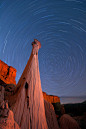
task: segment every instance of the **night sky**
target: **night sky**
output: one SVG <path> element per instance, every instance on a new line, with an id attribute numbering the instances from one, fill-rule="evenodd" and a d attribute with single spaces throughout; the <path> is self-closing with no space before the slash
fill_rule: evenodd
<path id="1" fill-rule="evenodd" d="M 35 38 L 41 42 L 42 47 L 39 51 L 39 67 L 42 89 L 42 90 L 48 94 L 51 94 L 61 96 L 79 96 L 86 95 L 86 0 L 33 0 L 0 0 L 0 59 L 6 63 L 10 66 L 12 66 L 17 69 L 16 81 L 17 83 L 26 65 L 31 53 L 32 48 L 31 44 Z"/>

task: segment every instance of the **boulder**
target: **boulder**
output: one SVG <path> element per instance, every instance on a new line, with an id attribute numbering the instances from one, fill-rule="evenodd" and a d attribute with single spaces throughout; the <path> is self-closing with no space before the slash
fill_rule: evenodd
<path id="1" fill-rule="evenodd" d="M 75 120 L 70 116 L 66 114 L 64 114 L 64 115 L 60 117 L 59 121 L 60 129 L 81 129 L 78 124 L 76 120 Z"/>

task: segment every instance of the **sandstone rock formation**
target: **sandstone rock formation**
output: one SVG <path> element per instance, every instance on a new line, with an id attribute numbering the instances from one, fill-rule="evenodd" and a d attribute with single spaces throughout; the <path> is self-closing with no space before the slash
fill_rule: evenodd
<path id="1" fill-rule="evenodd" d="M 44 92 L 43 91 L 43 95 L 44 99 L 51 103 L 53 103 L 60 102 L 60 98 L 58 96 L 48 95 Z"/>
<path id="2" fill-rule="evenodd" d="M 14 120 L 14 116 L 13 112 L 9 109 L 8 105 L 8 101 L 6 100 L 4 100 L 4 87 L 0 85 L 0 94 L 1 92 L 0 97 L 0 129 L 20 129 L 18 125 Z"/>
<path id="3" fill-rule="evenodd" d="M 46 117 L 47 121 L 47 122 L 49 129 L 60 129 L 58 125 L 55 113 L 53 105 L 49 102 L 45 100 L 44 99 L 45 112 Z"/>
<path id="4" fill-rule="evenodd" d="M 12 84 L 7 84 L 5 85 L 4 98 L 7 99 L 7 95 L 8 96 L 14 93 L 14 91 L 16 87 L 16 85 Z"/>
<path id="5" fill-rule="evenodd" d="M 16 84 L 15 78 L 16 76 L 16 72 L 17 70 L 11 66 L 8 66 L 7 64 L 0 60 L 0 84 L 4 84 L 2 83 L 6 84 L 4 83 L 8 84 L 12 84 L 10 83 L 15 84 Z"/>
<path id="6" fill-rule="evenodd" d="M 14 115 L 12 111 L 10 109 L 8 115 L 9 116 L 4 116 L 0 117 L 0 129 L 20 129 L 18 125 L 14 120 Z"/>
<path id="7" fill-rule="evenodd" d="M 11 105 L 11 110 L 12 110 L 14 114 L 14 118 L 15 120 L 21 128 L 22 129 L 48 129 L 45 113 L 44 105 L 44 101 L 41 86 L 40 76 L 39 72 L 38 57 L 38 51 L 41 46 L 40 42 L 39 41 L 35 39 L 33 43 L 32 44 L 33 47 L 31 55 L 20 79 L 18 83 L 14 92 L 14 94 L 9 97 L 8 98 L 10 107 Z"/>
<path id="8" fill-rule="evenodd" d="M 77 121 L 76 121 L 70 116 L 66 114 L 62 115 L 64 116 L 61 116 L 59 121 L 60 129 L 81 129 L 78 124 Z"/>

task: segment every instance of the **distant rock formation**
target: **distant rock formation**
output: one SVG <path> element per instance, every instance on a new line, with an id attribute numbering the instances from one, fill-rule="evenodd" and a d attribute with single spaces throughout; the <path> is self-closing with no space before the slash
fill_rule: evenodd
<path id="1" fill-rule="evenodd" d="M 10 83 L 15 84 L 16 84 L 15 78 L 16 76 L 16 72 L 17 70 L 11 66 L 8 66 L 7 64 L 0 60 L 0 84 L 12 84 Z"/>
<path id="2" fill-rule="evenodd" d="M 81 129 L 78 124 L 77 121 L 76 121 L 70 116 L 66 114 L 62 115 L 64 116 L 61 116 L 59 121 L 60 129 Z"/>
<path id="3" fill-rule="evenodd" d="M 60 102 L 60 98 L 58 96 L 48 95 L 44 92 L 43 91 L 43 95 L 44 99 L 51 103 L 53 103 Z"/>
<path id="4" fill-rule="evenodd" d="M 13 95 L 12 95 L 8 98 L 9 102 L 10 107 L 11 105 L 11 110 L 12 110 L 14 114 L 14 118 L 16 122 L 17 122 L 21 129 L 48 129 L 48 127 L 46 119 L 44 105 L 44 101 L 41 86 L 40 76 L 39 72 L 38 57 L 38 51 L 41 46 L 40 42 L 39 41 L 35 39 L 33 43 L 32 44 L 33 48 L 32 49 L 31 55 L 26 66 L 20 79 L 17 85 Z"/>

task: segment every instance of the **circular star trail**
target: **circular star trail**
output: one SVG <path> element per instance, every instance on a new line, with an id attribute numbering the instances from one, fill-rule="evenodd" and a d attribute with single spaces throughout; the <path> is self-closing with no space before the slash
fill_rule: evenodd
<path id="1" fill-rule="evenodd" d="M 12 66 L 17 69 L 16 81 L 17 83 L 26 65 L 31 53 L 32 48 L 31 44 L 34 39 L 38 39 L 41 43 L 42 47 L 39 51 L 39 66 L 42 88 L 42 90 L 49 94 L 51 94 L 61 96 L 79 96 L 86 95 L 86 2 L 85 0 L 81 1 L 73 0 L 74 1 L 66 0 L 41 0 L 43 1 L 37 0 L 20 0 L 15 1 L 9 0 L 1 0 L 0 5 L 0 59 L 5 62 L 10 66 Z"/>

